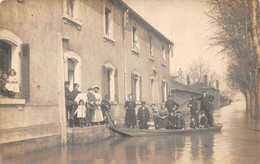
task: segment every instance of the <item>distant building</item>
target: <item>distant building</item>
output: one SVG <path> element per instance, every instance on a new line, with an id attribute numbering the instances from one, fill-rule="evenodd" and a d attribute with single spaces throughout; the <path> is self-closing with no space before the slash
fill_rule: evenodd
<path id="1" fill-rule="evenodd" d="M 0 3 L 0 64 L 2 71 L 8 71 L 11 67 L 17 71 L 21 92 L 18 98 L 14 99 L 0 98 L 0 142 L 2 149 L 10 144 L 27 146 L 28 149 L 22 149 L 19 153 L 27 152 L 67 142 L 66 118 L 64 92 L 64 81 L 71 81 L 70 90 L 74 83 L 79 83 L 81 92 L 86 92 L 88 87 L 98 84 L 101 88 L 102 96 L 110 95 L 112 107 L 111 113 L 116 122 L 122 122 L 124 118 L 124 111 L 123 106 L 128 94 L 132 93 L 138 105 L 143 99 L 149 104 L 154 103 L 158 104 L 167 98 L 169 87 L 169 58 L 172 51 L 173 43 L 121 0 L 61 0 L 57 1 L 49 0 L 40 1 L 28 0 L 17 1 L 13 0 L 7 0 Z M 39 143 L 36 148 L 32 146 L 31 142 Z"/>

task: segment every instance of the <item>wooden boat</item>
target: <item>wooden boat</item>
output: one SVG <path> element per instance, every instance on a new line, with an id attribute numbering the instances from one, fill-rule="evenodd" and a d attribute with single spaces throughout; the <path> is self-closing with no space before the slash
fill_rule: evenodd
<path id="1" fill-rule="evenodd" d="M 199 133 L 212 132 L 216 132 L 221 131 L 222 127 L 222 124 L 218 123 L 219 124 L 215 124 L 214 127 L 206 128 L 188 129 L 183 130 L 179 129 L 133 129 L 125 128 L 121 127 L 121 128 L 110 127 L 110 130 L 124 137 L 133 137 L 150 136 L 154 136 L 167 135 L 171 135 L 190 134 Z"/>

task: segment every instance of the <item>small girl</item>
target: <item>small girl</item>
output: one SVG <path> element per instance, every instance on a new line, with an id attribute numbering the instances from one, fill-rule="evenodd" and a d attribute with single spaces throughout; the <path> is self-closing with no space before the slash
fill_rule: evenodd
<path id="1" fill-rule="evenodd" d="M 17 94 L 21 91 L 20 90 L 18 82 L 18 78 L 16 74 L 16 71 L 13 69 L 12 68 L 9 72 L 9 76 L 7 80 L 7 83 L 5 87 L 8 91 L 10 91 L 12 99 L 13 98 L 16 96 L 17 98 Z"/>
<path id="2" fill-rule="evenodd" d="M 80 99 L 79 102 L 79 107 L 78 105 L 76 112 L 75 110 L 74 116 L 77 112 L 77 118 L 79 119 L 80 127 L 83 127 L 84 125 L 84 120 L 86 117 L 86 108 L 84 102 L 84 100 Z"/>

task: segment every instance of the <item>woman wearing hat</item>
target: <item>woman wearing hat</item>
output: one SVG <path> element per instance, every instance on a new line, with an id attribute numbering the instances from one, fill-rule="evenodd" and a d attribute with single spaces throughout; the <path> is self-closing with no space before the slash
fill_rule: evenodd
<path id="1" fill-rule="evenodd" d="M 161 104 L 161 109 L 159 111 L 159 129 L 166 129 L 168 124 L 168 117 L 169 115 L 168 110 L 165 106 L 165 104 Z"/>
<path id="2" fill-rule="evenodd" d="M 133 99 L 132 94 L 130 94 L 128 95 L 128 99 L 125 103 L 124 108 L 126 110 L 125 119 L 125 126 L 129 128 L 130 128 L 131 125 L 134 128 L 136 124 L 136 115 L 135 111 L 136 105 L 135 101 Z"/>
<path id="3" fill-rule="evenodd" d="M 99 124 L 104 120 L 101 107 L 100 105 L 101 105 L 102 98 L 100 93 L 99 92 L 99 85 L 98 87 L 97 85 L 93 87 L 94 91 L 93 95 L 94 94 L 95 95 L 94 110 L 93 114 L 92 121 L 94 124 Z"/>

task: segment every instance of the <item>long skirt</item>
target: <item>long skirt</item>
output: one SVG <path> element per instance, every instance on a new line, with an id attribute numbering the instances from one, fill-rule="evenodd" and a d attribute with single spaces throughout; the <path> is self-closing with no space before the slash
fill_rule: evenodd
<path id="1" fill-rule="evenodd" d="M 162 129 L 160 128 L 165 128 L 166 130 L 168 123 L 168 118 L 162 119 L 160 117 L 159 122 L 159 128 Z"/>
<path id="2" fill-rule="evenodd" d="M 103 121 L 104 120 L 102 112 L 100 105 L 96 106 L 95 107 L 95 108 L 93 112 L 92 121 L 92 122 L 97 123 L 99 123 Z"/>
<path id="3" fill-rule="evenodd" d="M 136 115 L 135 110 L 126 110 L 125 119 L 125 125 L 127 126 L 131 126 L 136 125 Z"/>

